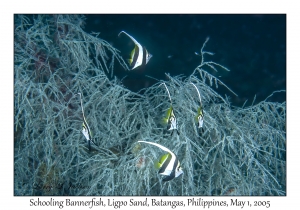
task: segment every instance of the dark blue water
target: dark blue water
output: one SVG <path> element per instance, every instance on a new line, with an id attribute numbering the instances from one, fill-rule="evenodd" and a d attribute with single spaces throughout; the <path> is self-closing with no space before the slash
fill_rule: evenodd
<path id="1" fill-rule="evenodd" d="M 248 106 L 252 101 L 256 93 L 256 102 L 263 100 L 275 90 L 286 89 L 286 15 L 169 15 L 111 15 L 86 15 L 86 22 L 85 31 L 90 32 L 100 32 L 100 37 L 111 43 L 115 47 L 121 50 L 125 43 L 117 35 L 122 30 L 126 31 L 144 45 L 153 56 L 145 69 L 129 72 L 125 72 L 121 69 L 116 68 L 115 73 L 120 78 L 127 76 L 124 80 L 124 84 L 133 91 L 137 91 L 156 82 L 143 75 L 149 75 L 159 79 L 167 79 L 164 75 L 166 72 L 174 76 L 179 74 L 190 75 L 197 65 L 201 62 L 200 57 L 195 55 L 194 52 L 199 51 L 207 36 L 211 38 L 205 49 L 216 54 L 213 56 L 206 56 L 206 60 L 212 60 L 225 66 L 231 70 L 230 73 L 220 69 L 217 73 L 210 70 L 208 71 L 218 77 L 236 93 L 240 96 L 236 97 L 224 88 L 219 87 L 217 91 L 224 96 L 224 94 L 230 95 L 233 105 L 241 105 L 248 99 Z M 270 100 L 281 102 L 286 100 L 286 95 L 285 94 L 277 94 Z"/>

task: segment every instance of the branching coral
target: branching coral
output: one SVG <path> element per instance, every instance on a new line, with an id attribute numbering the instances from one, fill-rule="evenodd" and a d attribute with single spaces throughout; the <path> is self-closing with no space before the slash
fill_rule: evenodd
<path id="1" fill-rule="evenodd" d="M 167 75 L 168 81 L 161 81 L 139 93 L 131 92 L 116 79 L 110 80 L 115 64 L 120 65 L 125 71 L 129 69 L 117 50 L 96 34 L 90 35 L 83 31 L 84 18 L 80 16 L 63 15 L 39 16 L 32 20 L 24 16 L 15 16 L 15 37 L 14 47 L 15 51 L 14 92 L 14 128 L 15 132 L 14 147 L 14 195 L 286 195 L 286 103 L 278 103 L 263 101 L 254 106 L 243 108 L 232 107 L 226 98 L 221 97 L 211 86 L 220 84 L 226 86 L 220 80 L 208 73 L 207 68 L 215 69 L 219 68 L 228 70 L 219 64 L 204 60 L 205 54 L 212 54 L 204 51 L 205 43 L 201 51 L 202 62 L 189 77 Z M 139 140 L 156 142 L 172 150 L 180 159 L 184 174 L 168 182 L 163 182 L 153 165 L 162 153 L 156 148 L 138 144 Z M 158 87 L 162 82 L 166 83 L 170 93 L 177 120 L 179 134 L 168 131 L 161 121 L 170 105 L 165 89 Z M 89 124 L 96 145 L 90 152 L 81 131 L 83 119 L 78 92 L 82 93 L 85 116 Z M 191 82 L 197 87 L 200 93 L 204 111 L 203 130 L 199 128 L 195 119 L 199 105 L 199 97 Z"/>

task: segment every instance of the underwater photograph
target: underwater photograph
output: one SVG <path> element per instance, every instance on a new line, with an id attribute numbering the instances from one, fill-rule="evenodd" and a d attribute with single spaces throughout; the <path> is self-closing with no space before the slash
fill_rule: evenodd
<path id="1" fill-rule="evenodd" d="M 83 14 L 14 14 L 14 196 L 234 196 L 286 196 L 286 14 Z"/>

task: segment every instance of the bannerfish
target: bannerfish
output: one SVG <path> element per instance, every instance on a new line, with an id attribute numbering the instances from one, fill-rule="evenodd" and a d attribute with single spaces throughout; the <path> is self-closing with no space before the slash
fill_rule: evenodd
<path id="1" fill-rule="evenodd" d="M 191 83 L 195 88 L 197 91 L 200 102 L 200 106 L 198 107 L 197 114 L 195 118 L 195 120 L 196 120 L 198 124 L 198 128 L 202 128 L 203 130 L 203 125 L 204 117 L 203 108 L 200 94 L 198 88 L 192 83 Z"/>
<path id="2" fill-rule="evenodd" d="M 129 63 L 131 68 L 133 68 L 130 70 L 132 70 L 140 66 L 142 66 L 146 65 L 149 61 L 151 59 L 152 55 L 149 53 L 148 52 L 145 47 L 141 46 L 141 44 L 136 41 L 133 37 L 124 31 L 121 31 L 118 35 L 118 36 L 122 33 L 126 34 L 134 43 L 135 45 L 132 51 L 131 52 L 130 57 L 128 60 Z"/>
<path id="3" fill-rule="evenodd" d="M 91 142 L 97 146 L 93 140 L 92 141 L 92 136 L 90 128 L 85 118 L 83 107 L 81 95 L 81 93 L 77 93 L 80 95 L 81 105 L 83 116 L 82 131 L 82 132 L 86 139 L 89 147 L 90 152 L 91 150 Z"/>
<path id="4" fill-rule="evenodd" d="M 164 84 L 166 83 L 163 83 L 158 86 L 158 87 L 162 85 L 164 85 L 167 91 L 169 98 L 171 104 L 169 109 L 167 110 L 166 115 L 162 120 L 163 124 L 167 124 L 167 128 L 168 130 L 172 130 L 171 136 L 172 135 L 174 130 L 176 130 L 178 135 L 179 135 L 179 132 L 177 128 L 177 122 L 172 105 L 172 100 L 168 89 L 166 85 Z"/>
<path id="5" fill-rule="evenodd" d="M 197 114 L 195 118 L 195 119 L 198 123 L 198 128 L 202 128 L 203 126 L 203 120 L 204 122 L 203 117 L 204 119 L 203 109 L 201 105 L 198 109 Z"/>
<path id="6" fill-rule="evenodd" d="M 183 174 L 182 167 L 181 169 L 180 163 L 178 159 L 172 151 L 171 151 L 167 148 L 159 144 L 151 142 L 143 141 L 139 141 L 137 142 L 141 142 L 154 145 L 167 152 L 167 154 L 163 155 L 157 163 L 156 161 L 156 167 L 160 168 L 159 169 L 158 173 L 162 175 L 165 175 L 165 178 L 162 180 L 165 181 L 169 181 Z"/>
<path id="7" fill-rule="evenodd" d="M 171 105 L 170 108 L 166 111 L 166 115 L 163 119 L 163 123 L 166 124 L 167 124 L 167 128 L 168 130 L 172 130 L 171 136 L 172 135 L 174 130 L 176 130 L 176 131 L 179 136 L 179 132 L 177 128 L 177 122 L 176 117 L 174 113 L 173 107 Z"/>

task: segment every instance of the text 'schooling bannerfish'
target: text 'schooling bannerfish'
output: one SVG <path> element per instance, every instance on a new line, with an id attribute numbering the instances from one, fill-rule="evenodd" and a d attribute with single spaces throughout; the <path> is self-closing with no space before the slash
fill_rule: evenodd
<path id="1" fill-rule="evenodd" d="M 130 63 L 131 70 L 132 70 L 140 66 L 143 66 L 147 64 L 152 56 L 146 49 L 145 47 L 141 46 L 142 45 L 138 42 L 130 35 L 124 31 L 121 31 L 118 36 L 122 33 L 126 34 L 134 43 L 135 45 L 132 51 L 131 52 L 129 60 L 128 58 L 129 65 Z"/>
<path id="2" fill-rule="evenodd" d="M 181 168 L 180 163 L 178 159 L 172 151 L 171 151 L 167 148 L 159 144 L 151 142 L 143 141 L 137 141 L 139 142 L 148 143 L 146 144 L 151 144 L 160 148 L 168 153 L 162 156 L 161 156 L 160 160 L 156 163 L 156 167 L 159 168 L 159 169 L 158 173 L 166 176 L 163 180 L 164 181 L 169 181 L 177 177 L 184 173 L 183 172 Z"/>

